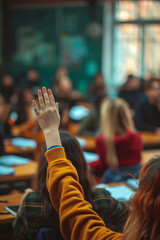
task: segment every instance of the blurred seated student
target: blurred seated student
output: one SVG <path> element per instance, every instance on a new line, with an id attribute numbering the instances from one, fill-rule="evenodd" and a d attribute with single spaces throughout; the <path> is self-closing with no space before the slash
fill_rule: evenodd
<path id="1" fill-rule="evenodd" d="M 125 100 L 129 105 L 132 110 L 135 110 L 136 105 L 138 104 L 141 99 L 141 83 L 139 78 L 133 75 L 128 75 L 126 83 L 122 86 L 119 92 L 119 97 Z"/>
<path id="2" fill-rule="evenodd" d="M 44 227 L 56 228 L 60 231 L 59 221 L 59 217 L 50 200 L 49 194 L 47 189 L 46 182 L 47 170 L 48 164 L 44 154 L 45 154 L 46 150 L 46 145 L 43 146 L 43 151 L 40 158 L 37 173 L 36 180 L 37 184 L 36 191 L 31 192 L 26 196 L 24 197 L 17 216 L 13 223 L 13 226 L 15 239 L 21 239 L 30 240 L 35 238 L 39 230 Z M 75 137 L 64 131 L 60 131 L 60 136 L 63 148 L 64 147 L 67 158 L 70 160 L 76 169 L 79 177 L 79 180 L 82 186 L 84 193 L 85 200 L 91 203 L 96 212 L 102 217 L 107 226 L 116 231 L 121 232 L 125 223 L 127 219 L 128 213 L 128 208 L 127 204 L 119 201 L 114 200 L 110 195 L 109 192 L 104 189 L 92 188 L 92 182 L 91 178 L 86 161 L 85 161 L 83 153 L 78 142 Z"/>
<path id="3" fill-rule="evenodd" d="M 155 133 L 160 134 L 160 80 L 157 78 L 152 78 L 146 82 L 144 86 L 145 90 L 146 97 L 147 95 L 147 100 L 143 102 L 138 104 L 136 108 L 134 119 L 135 125 L 138 131 L 150 131 Z"/>
<path id="4" fill-rule="evenodd" d="M 5 130 L 4 129 L 3 123 L 2 123 L 5 110 L 5 101 L 2 95 L 0 95 L 0 156 L 4 155 L 5 154 L 4 145 Z"/>
<path id="5" fill-rule="evenodd" d="M 65 102 L 67 103 L 71 106 L 75 105 L 78 101 L 82 101 L 83 99 L 83 98 L 82 94 L 78 91 L 73 89 L 73 86 L 71 80 L 66 76 L 62 76 L 57 78 L 56 78 L 53 86 L 54 96 L 57 102 Z"/>
<path id="6" fill-rule="evenodd" d="M 44 136 L 37 123 L 34 112 L 32 107 L 33 93 L 30 89 L 26 89 L 22 91 L 21 91 L 19 96 L 17 104 L 13 107 L 11 114 L 14 114 L 16 116 L 15 121 L 11 126 L 11 132 L 13 137 L 22 137 L 32 139 L 36 140 L 37 146 L 35 150 L 34 153 L 35 160 L 37 160 L 39 159 L 40 151 L 41 147 L 44 142 Z"/>
<path id="7" fill-rule="evenodd" d="M 68 128 L 70 123 L 69 114 L 70 109 L 69 104 L 68 104 L 64 102 L 60 102 L 59 105 L 59 113 L 61 118 L 60 123 L 60 130 L 65 130 L 66 132 Z"/>
<path id="8" fill-rule="evenodd" d="M 55 78 L 63 77 L 64 76 L 68 76 L 68 71 L 67 67 L 62 65 L 63 66 L 61 66 L 57 68 Z"/>
<path id="9" fill-rule="evenodd" d="M 132 205 L 130 209 L 130 214 L 122 234 L 120 233 L 114 232 L 105 226 L 105 224 L 92 208 L 91 204 L 84 199 L 84 192 L 81 185 L 79 183 L 79 178 L 76 170 L 70 161 L 66 159 L 66 155 L 61 143 L 58 128 L 60 119 L 59 117 L 57 105 L 55 105 L 54 99 L 50 90 L 48 91 L 49 99 L 45 89 L 43 88 L 45 103 L 43 101 L 41 92 L 39 91 L 40 111 L 37 109 L 35 101 L 33 101 L 34 110 L 35 110 L 39 124 L 45 136 L 47 148 L 47 151 L 45 155 L 48 162 L 47 175 L 47 186 L 52 204 L 58 213 L 60 222 L 61 229 L 64 239 L 69 240 L 79 240 L 83 239 L 88 240 L 92 239 L 107 240 L 132 240 L 130 239 L 140 240 L 144 239 L 149 240 L 160 240 L 160 206 L 159 202 L 160 196 L 160 157 L 153 158 L 149 162 L 145 164 L 141 171 L 139 181 L 139 187 L 132 200 Z"/>
<path id="10" fill-rule="evenodd" d="M 5 74 L 2 78 L 1 82 L 0 91 L 0 92 L 3 96 L 6 102 L 6 103 L 10 103 L 11 101 L 11 99 L 14 94 L 15 89 L 14 85 L 14 81 L 13 77 L 9 74 Z"/>
<path id="11" fill-rule="evenodd" d="M 94 99 L 93 100 L 93 106 L 88 116 L 83 119 L 80 123 L 80 125 L 78 135 L 84 136 L 93 137 L 98 134 L 98 133 L 100 130 L 100 111 L 101 105 L 105 98 L 106 100 L 107 98 L 106 94 L 104 95 L 99 94 L 101 95 L 96 95 Z"/>
<path id="12" fill-rule="evenodd" d="M 102 96 L 106 95 L 107 92 L 106 85 L 105 86 L 103 75 L 101 73 L 97 73 L 99 74 L 96 74 L 94 78 L 89 87 L 86 98 L 87 98 L 88 101 L 93 102 L 95 98 L 95 96 Z"/>
<path id="13" fill-rule="evenodd" d="M 20 81 L 20 89 L 24 90 L 24 89 L 28 88 L 26 89 L 30 89 L 34 92 L 38 90 L 40 88 L 39 73 L 36 69 L 31 69 L 24 75 L 23 75 L 21 80 Z"/>
<path id="14" fill-rule="evenodd" d="M 110 99 L 103 102 L 101 108 L 101 125 L 102 133 L 96 137 L 96 151 L 99 156 L 99 161 L 94 162 L 90 164 L 93 170 L 98 173 L 103 173 L 105 169 L 110 169 L 116 172 L 116 170 L 120 169 L 123 167 L 128 167 L 129 170 L 133 166 L 139 164 L 143 147 L 141 138 L 138 132 L 134 131 L 134 127 L 130 110 L 127 103 L 122 99 L 118 98 L 116 99 Z"/>
<path id="15" fill-rule="evenodd" d="M 35 121 L 36 123 L 34 113 L 32 107 L 33 94 L 31 90 L 29 89 L 24 89 L 26 90 L 21 91 L 18 98 L 17 104 L 14 107 L 13 105 L 12 113 L 14 112 L 17 116 L 15 120 L 15 124 L 13 125 L 12 130 L 13 136 L 21 136 L 23 133 L 24 132 L 30 129 L 34 125 Z"/>

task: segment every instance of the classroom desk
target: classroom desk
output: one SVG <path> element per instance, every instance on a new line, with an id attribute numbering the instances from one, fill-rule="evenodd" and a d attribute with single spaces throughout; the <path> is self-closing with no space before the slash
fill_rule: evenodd
<path id="1" fill-rule="evenodd" d="M 31 148 L 29 148 L 29 147 L 24 149 L 11 145 L 6 145 L 5 148 L 5 152 L 8 154 L 23 154 L 30 153 L 34 153 L 35 149 Z"/>
<path id="2" fill-rule="evenodd" d="M 144 146 L 151 146 L 160 145 L 160 135 L 157 135 L 151 132 L 140 132 L 140 134 L 142 138 Z"/>
<path id="3" fill-rule="evenodd" d="M 160 150 L 144 150 L 142 153 L 142 157 L 141 164 L 144 164 L 148 162 L 149 160 L 157 155 L 159 155 L 160 157 Z"/>
<path id="4" fill-rule="evenodd" d="M 15 175 L 12 175 L 0 177 L 0 182 L 3 182 L 14 181 L 28 179 L 33 179 L 35 177 L 38 165 L 38 163 L 34 161 L 30 160 L 30 162 L 29 163 L 24 165 L 16 166 L 13 167 L 15 171 Z"/>
<path id="5" fill-rule="evenodd" d="M 160 145 L 160 135 L 157 135 L 153 133 L 149 132 L 140 132 L 140 134 L 142 138 L 144 146 L 153 146 Z M 87 150 L 95 150 L 95 147 L 96 145 L 94 137 L 78 136 L 77 137 L 85 140 L 86 142 L 86 146 L 82 149 Z"/>
<path id="6" fill-rule="evenodd" d="M 31 157 L 33 154 L 33 159 L 36 159 L 35 154 L 35 152 L 36 148 L 32 148 L 28 147 L 24 148 L 17 147 L 12 145 L 11 141 L 8 139 L 7 138 L 4 142 L 4 146 L 6 154 L 13 155 L 25 155 L 29 156 L 27 155 L 32 154 Z"/>
<path id="7" fill-rule="evenodd" d="M 22 196 L 25 194 L 23 193 L 13 192 L 13 193 L 6 195 L 0 196 L 0 200 L 6 200 L 9 202 L 5 203 L 0 202 L 0 212 L 5 211 L 4 206 L 11 205 L 19 205 L 21 202 Z M 5 224 L 12 223 L 12 222 L 14 219 L 16 217 L 11 214 L 6 214 L 4 215 L 0 215 L 0 225 Z"/>

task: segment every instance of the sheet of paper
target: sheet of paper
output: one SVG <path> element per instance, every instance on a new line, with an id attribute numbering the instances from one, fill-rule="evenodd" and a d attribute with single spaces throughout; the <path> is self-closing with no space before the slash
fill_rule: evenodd
<path id="1" fill-rule="evenodd" d="M 130 186 L 136 189 L 138 189 L 139 185 L 139 179 L 128 179 L 125 183 Z"/>
<path id="2" fill-rule="evenodd" d="M 118 200 L 127 201 L 133 197 L 135 193 L 136 192 L 130 189 L 124 185 L 119 185 L 121 186 L 117 186 L 111 187 L 112 186 L 107 186 L 106 189 L 107 190 L 110 192 L 112 197 Z"/>

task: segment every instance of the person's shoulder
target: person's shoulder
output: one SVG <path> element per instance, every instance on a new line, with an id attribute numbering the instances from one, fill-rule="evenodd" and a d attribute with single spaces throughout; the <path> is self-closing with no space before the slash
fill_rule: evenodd
<path id="1" fill-rule="evenodd" d="M 106 188 L 100 188 L 96 187 L 92 189 L 92 195 L 94 200 L 103 199 L 105 199 L 111 197 L 111 196 L 110 192 L 105 189 Z"/>
<path id="2" fill-rule="evenodd" d="M 150 105 L 148 101 L 149 100 L 144 100 L 146 101 L 139 101 L 137 105 L 137 108 L 144 109 Z"/>
<path id="3" fill-rule="evenodd" d="M 23 201 L 23 203 L 31 204 L 34 203 L 39 203 L 40 205 L 41 201 L 40 192 L 38 191 L 35 191 L 28 193 L 25 197 Z"/>
<path id="4" fill-rule="evenodd" d="M 104 141 L 105 139 L 104 135 L 101 133 L 100 134 L 96 136 L 96 141 Z"/>
<path id="5" fill-rule="evenodd" d="M 128 136 L 134 137 L 134 140 L 136 138 L 138 140 L 142 141 L 141 135 L 138 131 L 132 130 L 127 129 L 127 132 Z"/>

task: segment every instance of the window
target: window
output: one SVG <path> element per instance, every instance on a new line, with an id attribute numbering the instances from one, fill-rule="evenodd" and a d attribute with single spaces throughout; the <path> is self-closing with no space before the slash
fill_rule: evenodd
<path id="1" fill-rule="evenodd" d="M 113 61 L 114 83 L 117 86 L 121 85 L 125 80 L 127 74 L 131 73 L 141 77 L 150 74 L 160 75 L 160 57 L 159 53 L 160 45 L 160 1 L 141 0 L 129 1 L 120 0 L 115 2 L 115 7 L 114 30 L 114 54 Z"/>

